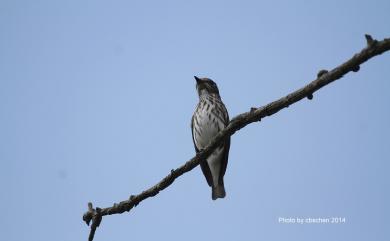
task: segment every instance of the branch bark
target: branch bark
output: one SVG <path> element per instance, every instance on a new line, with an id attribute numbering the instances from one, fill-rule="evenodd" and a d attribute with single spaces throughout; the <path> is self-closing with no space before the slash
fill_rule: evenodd
<path id="1" fill-rule="evenodd" d="M 312 99 L 315 92 L 321 88 L 342 77 L 349 72 L 358 72 L 362 64 L 371 58 L 390 50 L 390 37 L 378 42 L 369 35 L 365 35 L 367 43 L 366 47 L 350 59 L 330 71 L 322 70 L 317 74 L 317 78 L 304 87 L 293 92 L 288 95 L 259 108 L 251 108 L 249 112 L 243 113 L 234 117 L 226 128 L 218 133 L 215 138 L 211 141 L 207 147 L 183 165 L 178 168 L 171 170 L 170 174 L 163 178 L 160 182 L 137 195 L 131 195 L 128 200 L 123 201 L 119 203 L 114 203 L 113 207 L 101 208 L 93 208 L 92 203 L 88 203 L 88 211 L 83 215 L 83 219 L 88 225 L 92 221 L 90 233 L 88 241 L 92 241 L 97 227 L 100 225 L 103 216 L 122 213 L 126 211 L 129 212 L 132 208 L 137 206 L 140 202 L 150 197 L 156 196 L 160 192 L 169 186 L 180 176 L 198 166 L 200 162 L 208 157 L 221 142 L 226 138 L 233 135 L 237 131 L 251 123 L 259 121 L 263 118 L 272 115 L 285 108 L 305 98 Z"/>

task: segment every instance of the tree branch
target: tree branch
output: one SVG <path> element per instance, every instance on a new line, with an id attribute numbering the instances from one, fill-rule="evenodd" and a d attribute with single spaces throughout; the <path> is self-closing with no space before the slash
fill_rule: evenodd
<path id="1" fill-rule="evenodd" d="M 330 71 L 324 70 L 319 71 L 316 79 L 304 87 L 293 92 L 288 95 L 259 108 L 251 108 L 249 112 L 243 113 L 234 117 L 226 128 L 218 133 L 205 149 L 201 151 L 183 165 L 176 169 L 172 169 L 170 174 L 163 178 L 160 182 L 139 194 L 130 196 L 128 200 L 123 201 L 118 204 L 116 203 L 111 207 L 93 209 L 92 203 L 88 203 L 88 211 L 83 215 L 83 219 L 88 225 L 92 221 L 90 233 L 88 241 L 92 241 L 97 227 L 100 225 L 103 216 L 122 213 L 126 211 L 128 212 L 142 201 L 157 194 L 172 184 L 176 178 L 193 169 L 203 160 L 205 160 L 224 139 L 232 135 L 239 130 L 251 123 L 259 121 L 264 117 L 272 115 L 285 108 L 305 98 L 312 99 L 314 92 L 334 81 L 351 71 L 355 72 L 359 71 L 361 64 L 373 57 L 390 50 L 390 37 L 378 42 L 369 35 L 365 35 L 367 43 L 366 47 L 347 61 Z"/>

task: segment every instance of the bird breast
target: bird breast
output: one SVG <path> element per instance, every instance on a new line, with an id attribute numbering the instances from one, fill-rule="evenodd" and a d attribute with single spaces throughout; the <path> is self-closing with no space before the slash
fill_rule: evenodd
<path id="1" fill-rule="evenodd" d="M 198 149 L 202 149 L 206 147 L 213 138 L 217 135 L 219 131 L 223 129 L 225 125 L 224 124 L 221 120 L 221 118 L 217 116 L 215 111 L 213 111 L 213 107 L 209 106 L 209 108 L 206 106 L 197 111 L 195 118 L 196 118 L 195 123 L 194 123 L 197 130 L 197 131 L 194 132 L 195 136 L 196 144 L 198 148 Z"/>

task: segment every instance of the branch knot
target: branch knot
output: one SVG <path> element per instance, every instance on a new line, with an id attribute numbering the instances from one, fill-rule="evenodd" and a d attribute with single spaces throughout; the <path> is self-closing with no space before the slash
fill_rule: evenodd
<path id="1" fill-rule="evenodd" d="M 324 74 L 328 73 L 328 70 L 323 69 L 319 71 L 317 75 L 317 78 L 319 78 L 323 76 Z"/>
<path id="2" fill-rule="evenodd" d="M 368 46 L 371 47 L 375 46 L 378 42 L 377 40 L 373 39 L 371 35 L 367 34 L 365 34 L 365 36 L 367 43 Z"/>

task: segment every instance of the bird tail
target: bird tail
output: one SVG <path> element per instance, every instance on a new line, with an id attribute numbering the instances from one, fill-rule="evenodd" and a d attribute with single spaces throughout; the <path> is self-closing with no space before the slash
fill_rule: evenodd
<path id="1" fill-rule="evenodd" d="M 224 198 L 226 196 L 225 187 L 224 189 L 224 184 L 217 184 L 217 186 L 213 187 L 212 188 L 212 200 L 215 200 L 219 198 Z"/>

